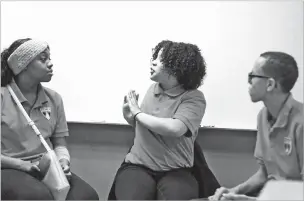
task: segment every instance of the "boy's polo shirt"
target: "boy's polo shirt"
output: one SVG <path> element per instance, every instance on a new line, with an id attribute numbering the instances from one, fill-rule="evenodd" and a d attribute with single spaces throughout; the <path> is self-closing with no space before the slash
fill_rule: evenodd
<path id="1" fill-rule="evenodd" d="M 46 151 L 41 142 L 33 130 L 28 124 L 28 123 L 12 97 L 7 87 L 1 87 L 1 154 L 11 157 L 25 159 L 34 157 Z M 28 102 L 14 81 L 10 85 L 13 90 L 26 111 L 44 137 L 51 148 L 53 148 L 49 138 L 52 137 L 61 137 L 69 135 L 62 99 L 60 95 L 51 89 L 46 88 L 41 85 L 38 86 L 38 94 L 37 99 L 33 107 L 31 109 Z"/>
<path id="2" fill-rule="evenodd" d="M 197 136 L 200 125 L 205 111 L 206 103 L 203 93 L 198 90 L 192 90 L 186 91 L 180 86 L 164 91 L 158 83 L 154 83 L 148 90 L 142 102 L 141 109 L 144 113 L 158 117 L 167 118 L 173 118 L 181 120 L 188 128 L 191 133 L 189 136 L 184 135 L 179 137 L 165 136 L 152 132 L 136 121 L 134 145 L 131 149 L 130 153 L 127 154 L 125 161 L 131 163 L 144 165 L 151 169 L 158 171 L 169 170 L 174 168 L 189 167 L 193 167 L 193 156 L 194 142 Z"/>
<path id="3" fill-rule="evenodd" d="M 268 177 L 279 179 L 302 180 L 303 168 L 303 104 L 293 99 L 291 93 L 283 106 L 276 121 L 272 127 L 271 126 L 268 120 L 268 112 L 266 106 L 261 110 L 258 116 L 258 129 L 256 145 L 254 156 L 258 159 L 258 162 L 266 166 Z"/>

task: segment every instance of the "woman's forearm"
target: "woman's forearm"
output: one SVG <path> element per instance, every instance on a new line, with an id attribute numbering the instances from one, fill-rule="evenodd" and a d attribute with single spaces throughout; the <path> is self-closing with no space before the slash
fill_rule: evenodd
<path id="1" fill-rule="evenodd" d="M 67 163 L 70 164 L 70 160 L 71 160 L 70 156 L 69 151 L 67 148 L 67 144 L 66 139 L 65 137 L 52 137 L 51 140 L 52 143 L 54 148 L 54 151 L 59 161 L 61 161 L 63 159 L 67 160 Z"/>
<path id="2" fill-rule="evenodd" d="M 51 137 L 50 139 L 55 150 L 56 147 L 62 146 L 67 147 L 66 137 Z"/>
<path id="3" fill-rule="evenodd" d="M 16 169 L 20 169 L 21 166 L 23 162 L 21 159 L 18 159 L 6 156 L 1 154 L 1 167 L 4 168 Z"/>
<path id="4" fill-rule="evenodd" d="M 179 137 L 186 133 L 188 129 L 186 125 L 181 121 L 177 119 L 167 118 L 163 118 L 157 117 L 144 113 L 140 113 L 136 115 L 136 120 L 145 127 L 150 130 L 158 134 L 165 136 Z"/>

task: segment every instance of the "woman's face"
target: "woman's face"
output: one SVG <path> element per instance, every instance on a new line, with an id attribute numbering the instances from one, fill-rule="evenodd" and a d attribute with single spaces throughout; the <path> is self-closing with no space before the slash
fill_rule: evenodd
<path id="1" fill-rule="evenodd" d="M 37 81 L 38 82 L 49 82 L 51 79 L 53 75 L 53 71 L 52 69 L 53 65 L 50 58 L 50 51 L 48 47 L 46 50 L 45 50 L 41 53 L 32 61 L 30 63 L 27 67 L 26 71 L 25 72 L 30 78 Z"/>
<path id="2" fill-rule="evenodd" d="M 165 69 L 164 65 L 161 61 L 161 55 L 163 51 L 163 49 L 160 49 L 158 53 L 157 58 L 153 60 L 152 58 L 151 63 L 150 70 L 151 70 L 150 74 L 151 73 L 150 79 L 153 81 L 161 83 L 165 81 L 166 80 L 168 80 L 169 74 Z"/>

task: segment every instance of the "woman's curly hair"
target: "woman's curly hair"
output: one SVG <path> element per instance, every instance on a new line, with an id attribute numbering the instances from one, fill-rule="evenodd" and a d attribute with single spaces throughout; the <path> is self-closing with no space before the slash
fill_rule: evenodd
<path id="1" fill-rule="evenodd" d="M 188 43 L 179 42 L 175 42 L 167 40 L 163 40 L 155 46 L 152 58 L 154 60 L 156 59 L 160 50 L 163 49 L 161 57 L 161 61 L 164 65 L 165 69 L 167 70 L 169 74 L 174 75 L 179 83 L 183 86 L 183 88 L 187 90 L 196 89 L 202 84 L 203 80 L 206 75 L 206 64 L 204 59 L 201 54 L 200 49 L 195 45 Z"/>

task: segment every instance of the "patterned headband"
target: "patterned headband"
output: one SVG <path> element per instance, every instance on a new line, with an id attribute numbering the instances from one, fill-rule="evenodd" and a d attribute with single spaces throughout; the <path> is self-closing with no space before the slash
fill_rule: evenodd
<path id="1" fill-rule="evenodd" d="M 22 71 L 23 71 L 28 64 L 37 56 L 41 53 L 48 47 L 47 43 L 43 41 L 34 40 L 30 40 L 25 42 L 21 45 L 9 56 L 8 61 L 8 65 L 15 75 L 17 75 Z"/>

